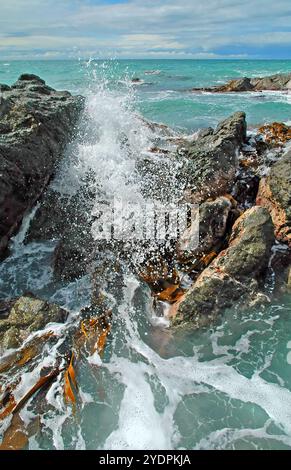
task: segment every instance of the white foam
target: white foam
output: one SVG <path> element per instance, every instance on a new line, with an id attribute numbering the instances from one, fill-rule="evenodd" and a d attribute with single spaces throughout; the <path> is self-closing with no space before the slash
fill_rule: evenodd
<path id="1" fill-rule="evenodd" d="M 97 351 L 95 351 L 92 355 L 87 358 L 87 362 L 88 360 L 89 364 L 94 365 L 101 366 L 102 364 L 102 360 L 99 355 Z"/>

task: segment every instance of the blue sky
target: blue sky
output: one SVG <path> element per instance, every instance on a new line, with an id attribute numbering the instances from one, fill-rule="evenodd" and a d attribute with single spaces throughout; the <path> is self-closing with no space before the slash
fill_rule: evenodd
<path id="1" fill-rule="evenodd" d="M 95 58 L 113 57 L 124 58 L 291 58 L 291 0 L 122 0 L 0 0 L 0 59 L 32 59 Z"/>

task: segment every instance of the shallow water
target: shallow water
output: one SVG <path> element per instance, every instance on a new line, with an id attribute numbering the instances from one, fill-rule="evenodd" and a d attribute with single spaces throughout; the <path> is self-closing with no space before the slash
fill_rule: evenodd
<path id="1" fill-rule="evenodd" d="M 291 336 L 290 294 L 280 297 L 265 308 L 243 312 L 235 308 L 229 311 L 211 328 L 198 331 L 181 331 L 174 334 L 168 329 L 166 321 L 155 315 L 149 290 L 127 271 L 121 287 L 110 293 L 113 315 L 112 333 L 102 359 L 96 354 L 90 357 L 84 353 L 78 358 L 76 370 L 79 389 L 76 410 L 64 403 L 62 379 L 58 378 L 39 402 L 36 397 L 30 400 L 19 414 L 25 423 L 31 422 L 40 413 L 41 421 L 38 431 L 29 440 L 29 449 L 291 449 L 291 365 L 288 360 Z M 2 63 L 0 81 L 12 82 L 22 70 L 38 73 L 54 86 L 79 91 L 86 89 L 88 114 L 91 119 L 91 135 L 81 141 L 77 139 L 69 149 L 53 186 L 67 194 L 77 192 L 84 183 L 86 172 L 93 172 L 105 196 L 109 199 L 121 190 L 127 199 L 142 198 L 139 179 L 133 178 L 133 164 L 157 137 L 137 116 L 138 109 L 145 116 L 193 131 L 199 127 L 212 124 L 239 107 L 248 111 L 255 125 L 263 114 L 269 122 L 276 116 L 281 120 L 290 117 L 290 105 L 285 96 L 270 94 L 267 99 L 245 96 L 193 96 L 183 90 L 198 85 L 206 85 L 240 75 L 249 74 L 253 75 L 287 70 L 290 62 L 214 62 L 208 64 L 184 61 L 130 61 L 126 63 L 96 64 L 60 63 L 10 63 L 5 80 Z M 55 332 L 57 341 L 45 347 L 42 355 L 34 360 L 32 369 L 29 364 L 14 373 L 21 378 L 16 390 L 17 400 L 36 382 L 42 365 L 52 366 L 72 328 L 77 323 L 80 309 L 90 302 L 90 277 L 86 276 L 72 283 L 58 283 L 53 279 L 52 258 L 56 241 L 24 244 L 25 235 L 35 211 L 24 220 L 22 230 L 11 243 L 11 256 L 0 265 L 0 298 L 13 297 L 28 291 L 67 308 L 71 313 L 66 325 L 50 324 L 46 328 Z M 154 85 L 141 85 L 135 91 L 128 82 L 128 76 L 140 76 L 145 70 L 161 70 L 158 74 L 144 75 Z M 9 425 L 8 418 L 0 424 L 0 436 Z M 120 135 L 126 135 L 129 145 L 124 149 Z M 4 374 L 4 384 L 12 378 Z"/>

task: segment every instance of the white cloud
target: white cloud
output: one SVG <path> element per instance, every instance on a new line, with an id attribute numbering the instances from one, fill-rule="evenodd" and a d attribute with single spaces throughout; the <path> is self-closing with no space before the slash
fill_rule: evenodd
<path id="1" fill-rule="evenodd" d="M 0 58 L 20 54 L 44 56 L 91 55 L 95 53 L 109 55 L 115 51 L 121 56 L 141 57 L 155 54 L 163 56 L 177 56 L 198 57 L 243 56 L 248 53 L 256 55 L 258 48 L 264 49 L 291 46 L 291 4 L 290 0 L 210 0 L 203 2 L 199 0 L 130 0 L 124 3 L 106 4 L 106 0 L 82 0 L 4 0 L 0 0 L 1 5 L 0 30 Z"/>

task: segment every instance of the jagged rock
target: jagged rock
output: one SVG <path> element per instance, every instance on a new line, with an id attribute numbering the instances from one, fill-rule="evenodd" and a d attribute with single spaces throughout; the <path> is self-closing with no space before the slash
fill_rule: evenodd
<path id="1" fill-rule="evenodd" d="M 83 105 L 83 99 L 79 97 L 73 97 L 69 92 L 58 92 L 47 86 L 43 80 L 34 75 L 22 75 L 16 83 L 10 87 L 1 85 L 0 106 L 0 253 L 4 252 L 10 238 L 16 231 L 24 215 L 32 206 L 41 194 L 48 183 L 60 158 L 64 148 L 71 136 Z"/>
<path id="2" fill-rule="evenodd" d="M 287 85 L 291 78 L 291 74 L 290 73 L 288 74 L 277 74 L 270 76 L 265 77 L 253 78 L 252 77 L 251 82 L 255 90 L 258 91 L 271 90 L 276 91 L 287 90 Z"/>
<path id="3" fill-rule="evenodd" d="M 267 267 L 274 239 L 273 226 L 268 210 L 255 206 L 244 213 L 234 224 L 228 248 L 220 253 L 216 259 L 205 269 L 185 295 L 171 308 L 170 315 L 173 326 L 188 323 L 195 328 L 208 324 L 227 308 L 233 306 L 236 301 L 246 301 L 249 305 L 258 291 L 260 279 Z"/>
<path id="4" fill-rule="evenodd" d="M 188 270 L 200 270 L 206 266 L 211 258 L 207 255 L 212 254 L 214 258 L 223 247 L 229 228 L 234 221 L 238 214 L 236 210 L 236 202 L 230 197 L 223 196 L 211 201 L 207 201 L 199 206 L 199 225 L 194 221 L 190 227 L 186 230 L 177 243 L 177 256 L 180 263 Z M 198 246 L 193 249 L 194 242 L 198 242 Z M 199 228 L 199 237 L 197 237 L 197 228 Z"/>
<path id="5" fill-rule="evenodd" d="M 225 85 L 219 88 L 220 93 L 221 92 L 236 92 L 249 91 L 253 90 L 254 86 L 252 84 L 250 79 L 246 77 L 243 77 L 245 78 L 230 81 Z"/>
<path id="6" fill-rule="evenodd" d="M 256 203 L 267 208 L 270 212 L 275 228 L 275 235 L 278 240 L 287 244 L 291 247 L 291 175 L 291 151 L 289 151 L 282 157 L 271 167 L 269 175 L 261 180 Z"/>
<path id="7" fill-rule="evenodd" d="M 217 93 L 234 92 L 259 91 L 286 91 L 290 89 L 291 73 L 287 74 L 276 74 L 271 76 L 250 78 L 246 77 L 231 80 L 224 85 L 202 88 L 195 88 L 191 90 L 195 92 L 200 91 L 204 91 Z"/>
<path id="8" fill-rule="evenodd" d="M 237 155 L 240 148 L 246 140 L 246 127 L 245 113 L 237 112 L 219 124 L 215 130 L 209 129 L 205 131 L 198 136 L 197 140 L 186 145 L 178 150 L 179 159 L 183 158 L 183 164 L 181 169 L 178 173 L 178 180 L 184 181 L 185 193 L 185 199 L 192 203 L 200 203 L 211 197 L 216 197 L 227 193 L 230 191 L 235 180 L 235 174 L 238 163 Z"/>
<path id="9" fill-rule="evenodd" d="M 68 312 L 54 304 L 50 304 L 43 300 L 41 300 L 29 295 L 26 295 L 14 300 L 6 301 L 2 301 L 1 306 L 2 313 L 5 311 L 5 316 L 0 316 L 0 349 L 16 348 L 33 332 L 43 329 L 49 322 L 64 322 L 68 316 Z"/>

